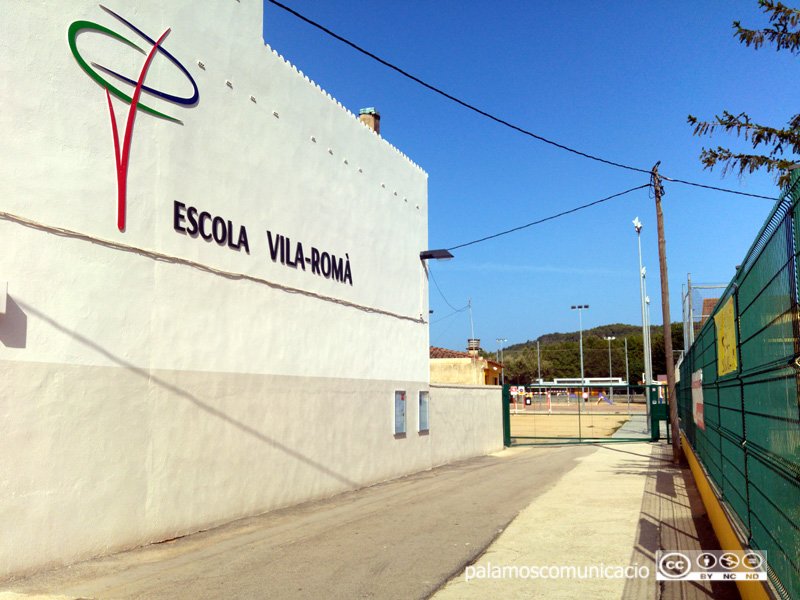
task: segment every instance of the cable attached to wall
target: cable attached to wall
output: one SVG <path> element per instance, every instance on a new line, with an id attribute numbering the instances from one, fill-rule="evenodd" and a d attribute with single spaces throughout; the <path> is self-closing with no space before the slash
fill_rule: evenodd
<path id="1" fill-rule="evenodd" d="M 299 294 L 312 298 L 327 301 L 366 312 L 388 316 L 398 319 L 423 324 L 428 323 L 421 317 L 412 317 L 347 301 L 329 296 L 296 288 L 242 273 L 232 272 L 219 269 L 190 260 L 95 237 L 68 229 L 47 225 L 13 214 L 0 211 L 0 219 L 16 223 L 28 227 L 61 236 L 86 241 L 112 249 L 135 253 L 155 260 L 184 265 L 212 274 L 235 280 L 244 280 L 263 285 L 289 293 Z"/>

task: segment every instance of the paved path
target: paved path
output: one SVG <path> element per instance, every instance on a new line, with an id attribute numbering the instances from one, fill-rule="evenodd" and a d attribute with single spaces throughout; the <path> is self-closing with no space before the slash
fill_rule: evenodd
<path id="1" fill-rule="evenodd" d="M 328 499 L 270 513 L 167 543 L 157 544 L 56 570 L 0 587 L 0 600 L 17 599 L 11 594 L 33 594 L 96 599 L 148 599 L 343 598 L 425 598 L 478 557 L 515 516 L 538 496 L 550 489 L 584 457 L 597 451 L 593 448 L 572 446 L 521 451 L 513 448 L 497 455 L 468 460 Z"/>
<path id="2" fill-rule="evenodd" d="M 498 538 L 475 564 L 469 566 L 434 596 L 434 600 L 483 600 L 487 598 L 569 600 L 576 598 L 638 600 L 735 600 L 739 597 L 735 583 L 659 582 L 655 580 L 655 554 L 657 550 L 719 549 L 688 468 L 674 466 L 671 462 L 671 448 L 665 444 L 631 443 L 600 445 L 595 453 L 586 456 L 551 489 L 536 498 Z M 575 566 L 577 574 L 591 567 L 602 569 L 615 566 L 636 568 L 637 578 L 572 577 L 569 568 Z M 529 576 L 535 567 L 540 574 L 546 568 L 547 578 Z M 551 577 L 551 568 L 556 568 L 556 577 Z"/>
<path id="3" fill-rule="evenodd" d="M 708 583 L 655 582 L 654 556 L 657 549 L 717 549 L 688 469 L 672 466 L 670 448 L 664 444 L 631 443 L 619 444 L 510 449 L 493 456 L 468 460 L 346 494 L 244 520 L 203 533 L 75 565 L 0 586 L 0 600 L 149 599 L 347 598 L 424 599 L 435 593 L 436 600 L 509 598 L 661 600 L 732 600 L 739 597 L 733 582 L 711 588 Z M 478 568 L 563 566 L 647 566 L 648 578 L 478 578 Z"/>
<path id="4" fill-rule="evenodd" d="M 651 444 L 637 444 L 600 445 L 595 452 L 580 459 L 579 464 L 562 478 L 558 485 L 536 498 L 507 529 L 470 570 L 472 575 L 480 575 L 483 567 L 487 578 L 459 576 L 436 595 L 434 600 L 480 600 L 485 598 L 571 600 L 577 598 L 622 598 L 626 579 L 581 578 L 569 575 L 569 567 L 629 566 L 636 535 L 639 514 L 645 489 L 647 471 L 651 460 Z M 524 576 L 533 568 L 546 572 L 547 578 Z M 646 574 L 650 587 L 656 587 L 652 569 L 648 569 Z M 505 567 L 509 577 L 491 578 L 492 569 L 501 576 Z M 560 577 L 561 567 L 567 567 L 567 577 Z M 549 577 L 554 567 L 557 577 Z"/>

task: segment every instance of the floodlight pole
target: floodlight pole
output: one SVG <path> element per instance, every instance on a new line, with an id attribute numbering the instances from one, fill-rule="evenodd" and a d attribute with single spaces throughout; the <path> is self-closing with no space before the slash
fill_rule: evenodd
<path id="1" fill-rule="evenodd" d="M 645 303 L 646 292 L 645 291 L 645 271 L 642 266 L 641 235 L 642 224 L 636 216 L 633 222 L 637 233 L 639 256 L 639 272 L 641 299 L 642 327 L 645 376 L 645 385 L 650 385 L 652 378 L 651 368 L 648 358 L 649 349 L 648 344 L 649 331 L 647 323 Z"/>
<path id="2" fill-rule="evenodd" d="M 504 385 L 504 369 L 503 352 L 503 348 L 501 344 L 503 342 L 507 342 L 507 339 L 496 338 L 496 342 L 499 346 L 499 355 L 496 354 L 501 364 L 501 385 Z"/>
<path id="3" fill-rule="evenodd" d="M 642 268 L 642 281 L 644 282 L 645 302 L 645 321 L 646 325 L 645 330 L 645 338 L 644 343 L 645 345 L 646 377 L 650 385 L 655 382 L 655 377 L 653 372 L 652 355 L 652 345 L 650 311 L 649 310 L 650 300 L 647 294 L 646 281 L 646 268 Z"/>
<path id="4" fill-rule="evenodd" d="M 540 351 L 540 347 L 538 339 L 537 341 L 537 356 L 538 374 L 538 378 L 540 384 L 541 382 L 541 372 Z"/>
<path id="5" fill-rule="evenodd" d="M 584 364 L 583 357 L 582 334 L 582 309 L 588 309 L 590 305 L 572 305 L 571 309 L 577 309 L 579 313 L 579 331 L 580 353 L 581 388 L 581 397 L 578 403 L 579 441 L 582 437 L 581 422 L 581 408 L 584 401 Z"/>
<path id="6" fill-rule="evenodd" d="M 613 405 L 613 380 L 612 382 L 613 376 L 612 368 L 611 351 L 611 341 L 617 339 L 611 335 L 610 337 L 604 337 L 608 342 L 609 364 L 609 378 L 610 400 Z"/>
<path id="7" fill-rule="evenodd" d="M 541 370 L 540 355 L 539 342 L 537 339 L 537 354 L 538 376 L 538 383 L 541 384 Z M 540 412 L 541 410 L 541 392 L 540 388 L 538 394 L 539 398 Z"/>
<path id="8" fill-rule="evenodd" d="M 668 390 L 669 409 L 672 434 L 673 463 L 679 463 L 682 455 L 680 443 L 674 365 L 673 359 L 668 280 L 663 215 L 661 201 L 663 190 L 658 172 L 659 160 L 652 170 L 652 184 L 654 191 L 656 206 L 662 301 L 663 326 Z"/>
<path id="9" fill-rule="evenodd" d="M 645 302 L 645 272 L 642 266 L 641 235 L 642 224 L 637 217 L 633 221 L 637 233 L 639 256 L 639 273 L 641 297 L 642 327 L 643 356 L 645 373 L 644 373 L 646 416 L 646 422 L 647 432 L 650 433 L 650 410 L 648 392 L 651 379 L 650 355 L 648 337 L 649 339 L 649 325 L 647 321 Z"/>
<path id="10" fill-rule="evenodd" d="M 627 338 L 624 338 L 625 346 L 626 368 L 627 402 L 628 412 L 630 415 L 630 387 L 629 372 L 628 351 L 627 342 Z"/>

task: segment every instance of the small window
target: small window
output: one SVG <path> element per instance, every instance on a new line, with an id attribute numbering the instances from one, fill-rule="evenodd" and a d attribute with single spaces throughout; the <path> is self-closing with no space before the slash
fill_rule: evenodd
<path id="1" fill-rule="evenodd" d="M 419 431 L 424 432 L 429 430 L 429 413 L 428 409 L 429 403 L 429 391 L 421 391 L 419 394 Z"/>
<path id="2" fill-rule="evenodd" d="M 406 391 L 396 391 L 395 394 L 394 410 L 395 414 L 395 424 L 394 431 L 395 435 L 404 434 L 406 433 Z"/>

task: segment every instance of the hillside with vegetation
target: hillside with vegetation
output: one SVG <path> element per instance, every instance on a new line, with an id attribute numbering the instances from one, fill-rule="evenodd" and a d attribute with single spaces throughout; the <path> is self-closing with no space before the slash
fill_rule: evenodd
<path id="1" fill-rule="evenodd" d="M 506 347 L 503 352 L 506 383 L 523 384 L 533 382 L 539 378 L 538 364 L 541 364 L 541 379 L 548 381 L 558 378 L 580 377 L 580 331 L 563 333 L 549 333 L 527 342 Z M 626 363 L 625 342 L 627 338 L 627 349 L 629 380 L 633 382 L 641 381 L 644 370 L 644 358 L 641 326 L 622 324 L 610 324 L 583 331 L 584 377 L 609 377 L 609 343 L 604 337 L 616 337 L 611 342 L 611 368 L 614 377 L 626 378 Z M 666 373 L 666 359 L 664 349 L 663 330 L 661 326 L 651 326 L 652 359 L 654 376 Z M 673 348 L 675 360 L 683 349 L 683 323 L 672 323 Z M 481 352 L 486 357 L 497 361 L 496 352 Z M 537 340 L 539 344 L 540 356 L 537 361 Z"/>

